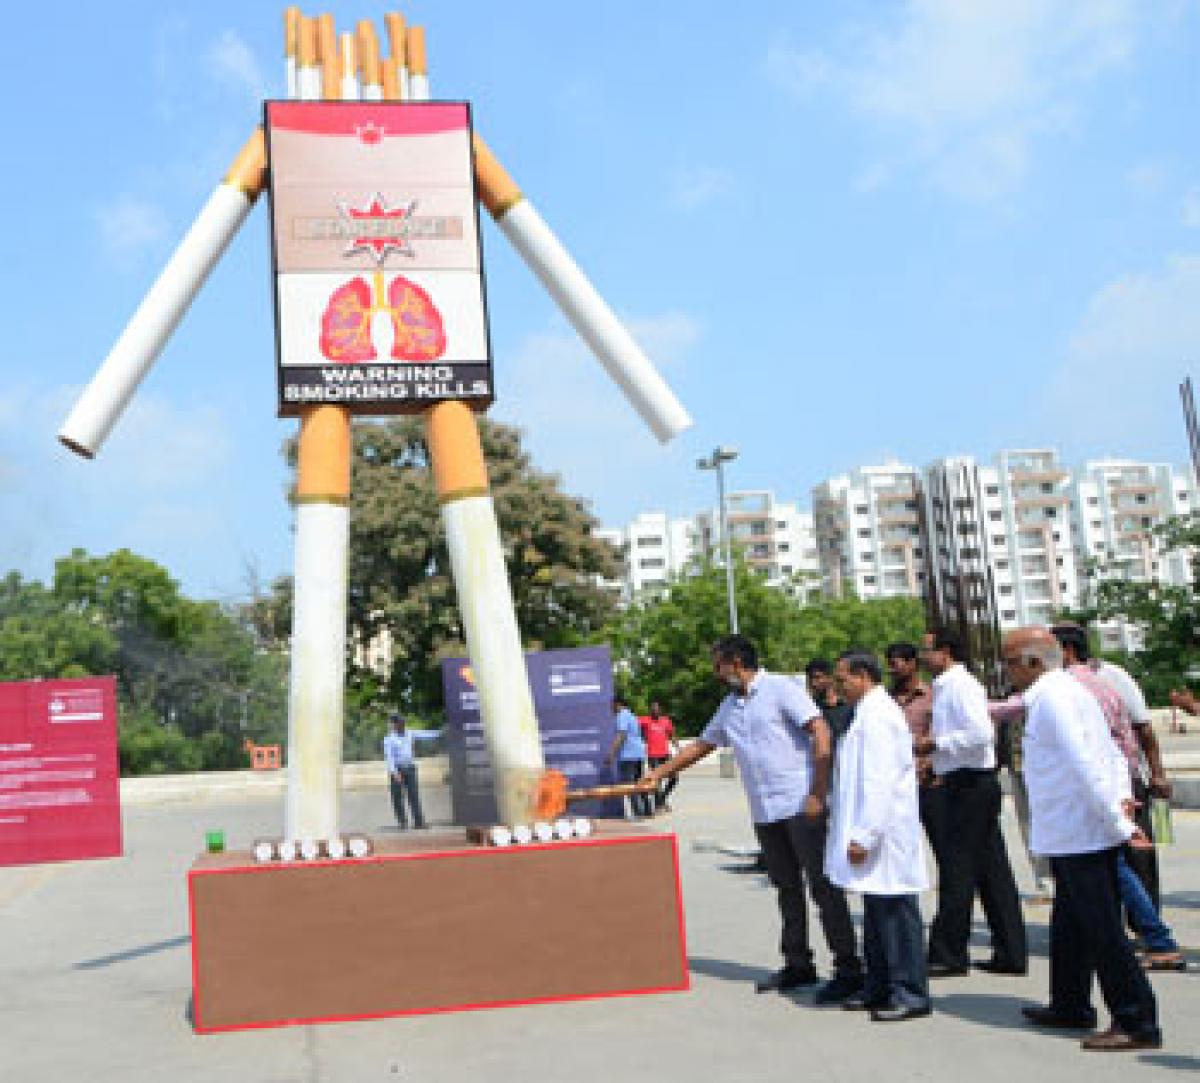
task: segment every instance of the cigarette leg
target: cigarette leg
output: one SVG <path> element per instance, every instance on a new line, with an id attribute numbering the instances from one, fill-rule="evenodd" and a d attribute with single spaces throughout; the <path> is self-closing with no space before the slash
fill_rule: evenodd
<path id="1" fill-rule="evenodd" d="M 474 415 L 463 402 L 444 402 L 426 413 L 429 446 L 466 640 L 480 699 L 480 712 L 493 769 L 500 821 L 509 824 L 520 824 L 532 815 L 544 766 L 541 743 L 496 519 Z"/>
<path id="2" fill-rule="evenodd" d="M 299 445 L 295 553 L 294 602 L 289 709 L 288 774 L 286 833 L 287 838 L 332 838 L 337 834 L 344 699 L 344 664 L 348 575 L 350 416 L 340 407 L 317 407 L 302 417 Z"/>

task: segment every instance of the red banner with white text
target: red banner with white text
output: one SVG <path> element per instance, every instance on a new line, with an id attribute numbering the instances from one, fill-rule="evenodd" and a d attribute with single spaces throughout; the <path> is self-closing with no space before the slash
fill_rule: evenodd
<path id="1" fill-rule="evenodd" d="M 0 866 L 122 855 L 115 681 L 111 676 L 76 679 L 0 683 Z"/>

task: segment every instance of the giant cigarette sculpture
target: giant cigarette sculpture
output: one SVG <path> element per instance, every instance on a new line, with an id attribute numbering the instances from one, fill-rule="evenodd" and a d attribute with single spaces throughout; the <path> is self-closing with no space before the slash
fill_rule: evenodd
<path id="1" fill-rule="evenodd" d="M 281 341 L 281 412 L 299 416 L 294 615 L 290 696 L 286 838 L 291 842 L 336 839 L 343 700 L 352 412 L 337 398 L 347 393 L 337 381 L 284 402 L 285 343 Z M 545 789 L 544 760 L 473 406 L 490 402 L 490 374 L 484 390 L 442 379 L 423 407 L 408 403 L 356 412 L 424 412 L 434 481 L 442 512 L 467 645 L 479 688 L 481 715 L 493 765 L 500 816 L 509 825 L 529 822 Z M 59 432 L 64 445 L 88 457 L 95 455 L 263 188 L 267 177 L 268 138 L 258 129 L 166 266 Z M 486 145 L 475 136 L 473 162 L 478 196 L 506 236 L 658 438 L 667 441 L 691 424 L 687 414 L 646 357 Z M 428 102 L 430 94 L 424 31 L 392 12 L 384 19 L 391 56 L 381 58 L 379 38 L 369 20 L 339 36 L 330 15 L 307 19 L 292 7 L 285 13 L 285 60 L 288 97 L 303 101 Z M 379 238 L 401 235 L 376 232 L 357 242 L 376 249 L 377 267 L 336 291 L 353 297 L 358 324 L 346 331 L 331 300 L 321 336 L 355 334 L 366 352 L 343 360 L 404 356 L 396 337 L 409 334 L 401 307 L 430 301 L 422 287 L 388 270 Z M 391 208 L 378 195 L 368 210 L 348 210 L 347 218 L 369 216 L 386 231 L 414 208 Z M 283 316 L 287 302 L 279 272 L 281 339 L 287 336 Z M 444 229 L 435 215 L 421 228 Z M 275 191 L 285 178 L 271 177 Z"/>

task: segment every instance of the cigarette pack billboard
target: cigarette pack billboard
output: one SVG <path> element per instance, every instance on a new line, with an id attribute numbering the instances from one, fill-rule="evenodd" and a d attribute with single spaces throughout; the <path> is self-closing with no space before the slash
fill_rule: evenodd
<path id="1" fill-rule="evenodd" d="M 304 407 L 333 402 L 361 415 L 419 412 L 438 400 L 458 399 L 486 406 L 494 397 L 474 180 L 470 112 L 467 103 L 273 102 L 265 105 L 276 294 L 279 414 L 293 417 Z"/>
<path id="2" fill-rule="evenodd" d="M 122 851 L 117 744 L 115 680 L 110 676 L 68 680 L 17 682 L 0 682 L 0 866 L 120 855 Z"/>
<path id="3" fill-rule="evenodd" d="M 566 775 L 571 790 L 619 781 L 611 769 L 602 763 L 614 739 L 615 725 L 611 703 L 613 694 L 610 653 L 606 646 L 526 653 L 525 658 L 546 764 Z M 444 660 L 442 670 L 447 724 L 446 741 L 450 763 L 453 816 L 456 823 L 466 825 L 495 824 L 498 813 L 493 788 L 491 765 L 479 711 L 479 698 L 468 659 Z M 590 816 L 621 816 L 623 803 L 618 799 L 592 800 L 571 803 L 570 812 Z"/>

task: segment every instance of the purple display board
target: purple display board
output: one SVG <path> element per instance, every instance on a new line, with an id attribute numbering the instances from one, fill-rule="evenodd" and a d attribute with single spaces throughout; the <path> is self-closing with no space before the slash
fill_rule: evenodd
<path id="1" fill-rule="evenodd" d="M 616 733 L 611 705 L 613 689 L 610 651 L 606 646 L 526 653 L 525 658 L 547 766 L 565 773 L 573 790 L 617 781 L 613 770 L 602 763 Z M 498 817 L 491 766 L 479 712 L 478 695 L 468 658 L 444 660 L 442 670 L 446 712 L 446 745 L 450 763 L 453 816 L 457 825 L 495 824 Z M 572 813 L 595 817 L 622 815 L 622 801 L 613 799 L 576 802 L 571 804 Z"/>

